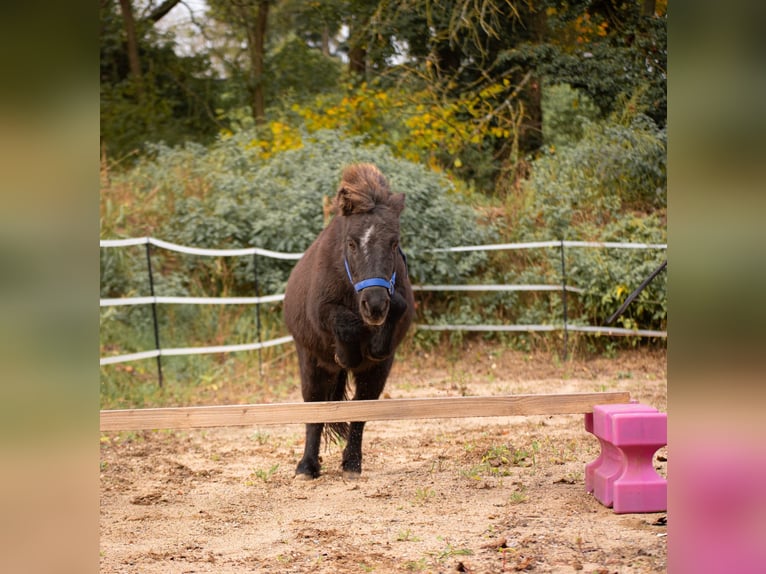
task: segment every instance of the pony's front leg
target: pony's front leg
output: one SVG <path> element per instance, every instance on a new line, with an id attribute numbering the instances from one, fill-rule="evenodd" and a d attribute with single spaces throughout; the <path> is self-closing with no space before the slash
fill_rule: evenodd
<path id="1" fill-rule="evenodd" d="M 304 347 L 296 343 L 301 377 L 301 393 L 305 402 L 311 402 L 333 400 L 339 400 L 345 394 L 346 376 L 345 372 L 334 372 L 326 370 L 320 366 L 315 356 Z M 308 423 L 306 427 L 304 454 L 297 466 L 295 474 L 296 478 L 305 479 L 317 478 L 321 471 L 319 457 L 320 443 L 324 427 L 324 423 Z"/>
<path id="2" fill-rule="evenodd" d="M 378 363 L 369 370 L 355 374 L 356 384 L 356 391 L 353 400 L 373 400 L 378 399 L 384 387 L 393 362 L 393 357 L 385 361 Z M 355 479 L 361 475 L 362 467 L 362 443 L 365 421 L 350 422 L 350 430 L 347 444 L 343 452 L 342 465 L 343 477 L 347 479 Z"/>
<path id="3" fill-rule="evenodd" d="M 392 355 L 394 350 L 393 337 L 398 321 L 407 309 L 407 302 L 399 293 L 395 292 L 391 298 L 388 316 L 385 322 L 380 328 L 373 331 L 368 350 L 368 356 L 372 359 L 378 361 L 385 359 Z"/>
<path id="4" fill-rule="evenodd" d="M 337 364 L 346 369 L 352 369 L 360 365 L 363 359 L 360 342 L 366 334 L 366 328 L 360 317 L 345 307 L 336 307 L 330 321 L 335 341 L 335 360 Z"/>
<path id="5" fill-rule="evenodd" d="M 321 437 L 324 423 L 310 423 L 306 425 L 305 445 L 303 457 L 297 466 L 295 473 L 295 478 L 307 480 L 319 477 L 320 473 L 319 453 Z"/>

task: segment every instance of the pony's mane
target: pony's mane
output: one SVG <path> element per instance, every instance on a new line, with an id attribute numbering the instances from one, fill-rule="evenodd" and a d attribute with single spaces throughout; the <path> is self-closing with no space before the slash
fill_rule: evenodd
<path id="1" fill-rule="evenodd" d="M 391 195 L 388 181 L 376 166 L 368 163 L 359 163 L 347 166 L 343 171 L 335 202 L 335 210 L 344 215 L 349 215 L 357 213 L 365 213 L 373 210 L 377 204 L 385 204 Z"/>

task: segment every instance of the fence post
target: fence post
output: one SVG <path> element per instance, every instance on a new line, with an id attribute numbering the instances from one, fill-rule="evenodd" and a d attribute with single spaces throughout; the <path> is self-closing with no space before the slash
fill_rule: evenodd
<path id="1" fill-rule="evenodd" d="M 564 241 L 562 238 L 560 241 L 560 255 L 561 261 L 562 283 L 563 318 L 564 336 L 563 361 L 567 359 L 568 335 L 567 306 L 567 284 L 565 258 Z"/>
<path id="2" fill-rule="evenodd" d="M 150 294 L 154 299 L 155 295 L 151 258 L 151 243 L 147 239 L 146 248 L 146 253 L 148 272 L 149 278 Z M 153 323 L 155 339 L 155 345 L 159 353 L 161 348 L 160 346 L 159 331 L 157 315 L 157 308 L 156 301 L 153 301 L 151 305 L 152 309 Z M 159 386 L 163 387 L 163 378 L 160 353 L 156 356 L 157 363 Z"/>
<path id="3" fill-rule="evenodd" d="M 258 267 L 257 261 L 258 259 L 258 254 L 254 252 L 253 257 L 254 281 L 255 293 L 256 297 L 260 297 Z M 257 337 L 258 343 L 262 344 L 261 325 L 260 303 L 256 303 L 256 315 Z M 262 364 L 262 350 L 259 345 L 258 352 L 259 376 L 263 377 Z"/>

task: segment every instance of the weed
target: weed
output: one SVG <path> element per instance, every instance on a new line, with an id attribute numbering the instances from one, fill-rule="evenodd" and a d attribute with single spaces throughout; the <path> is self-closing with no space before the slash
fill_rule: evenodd
<path id="1" fill-rule="evenodd" d="M 416 504 L 424 504 L 436 496 L 436 492 L 430 487 L 423 488 L 418 488 L 415 493 L 415 500 L 414 498 Z"/>
<path id="2" fill-rule="evenodd" d="M 405 563 L 405 568 L 409 571 L 416 571 L 418 572 L 426 569 L 427 565 L 427 561 L 424 557 L 416 561 L 409 561 Z"/>
<path id="3" fill-rule="evenodd" d="M 454 556 L 461 556 L 472 555 L 473 551 L 467 548 L 457 548 L 453 546 L 448 541 L 446 547 L 446 548 L 440 551 L 428 553 L 438 562 L 442 562 L 445 560 Z"/>
<path id="4" fill-rule="evenodd" d="M 273 475 L 275 474 L 279 467 L 279 464 L 276 464 L 267 470 L 261 469 L 256 469 L 250 476 L 251 479 L 255 478 L 259 479 L 265 483 L 269 482 Z M 251 486 L 255 483 L 251 480 L 246 482 L 247 486 Z"/>
<path id="5" fill-rule="evenodd" d="M 407 541 L 410 542 L 416 542 L 421 540 L 414 535 L 410 529 L 406 529 L 408 530 L 400 531 L 397 535 L 396 541 L 403 542 Z"/>
<path id="6" fill-rule="evenodd" d="M 517 505 L 522 503 L 526 501 L 527 497 L 526 493 L 522 490 L 523 491 L 516 491 L 511 494 L 509 498 L 509 503 L 513 505 Z"/>
<path id="7" fill-rule="evenodd" d="M 268 443 L 269 439 L 271 438 L 269 433 L 266 433 L 259 431 L 250 436 L 250 438 L 255 441 L 262 446 Z"/>

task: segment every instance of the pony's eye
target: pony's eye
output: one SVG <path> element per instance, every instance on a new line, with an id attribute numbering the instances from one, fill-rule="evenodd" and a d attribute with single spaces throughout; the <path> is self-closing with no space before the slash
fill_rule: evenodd
<path id="1" fill-rule="evenodd" d="M 398 247 L 398 241 L 394 240 L 392 243 L 392 251 L 395 251 Z"/>
<path id="2" fill-rule="evenodd" d="M 349 239 L 347 243 L 348 248 L 352 251 L 352 252 L 356 250 L 356 243 L 351 239 Z"/>

